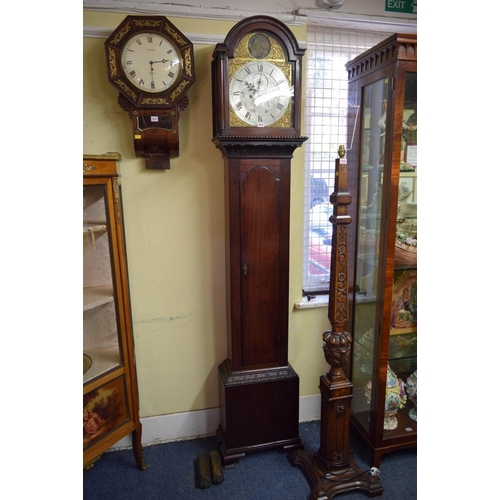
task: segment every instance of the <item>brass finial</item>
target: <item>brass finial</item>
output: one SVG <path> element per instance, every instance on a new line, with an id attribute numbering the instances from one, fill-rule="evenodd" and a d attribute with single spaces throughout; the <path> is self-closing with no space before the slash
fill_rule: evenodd
<path id="1" fill-rule="evenodd" d="M 344 158 L 345 154 L 345 149 L 344 145 L 340 145 L 338 149 L 338 154 L 340 158 Z"/>

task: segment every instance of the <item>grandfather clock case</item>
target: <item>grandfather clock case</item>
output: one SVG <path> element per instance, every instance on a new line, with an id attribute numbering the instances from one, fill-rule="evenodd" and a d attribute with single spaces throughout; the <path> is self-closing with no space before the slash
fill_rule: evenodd
<path id="1" fill-rule="evenodd" d="M 292 66 L 292 75 L 300 75 L 303 50 L 299 48 L 295 39 L 286 26 L 274 19 L 262 15 L 241 22 L 229 32 L 224 44 L 217 44 L 212 61 L 214 125 L 214 143 L 223 155 L 225 168 L 228 358 L 218 366 L 221 409 L 221 423 L 217 433 L 224 468 L 231 467 L 248 452 L 274 448 L 289 450 L 303 447 L 299 435 L 299 377 L 288 362 L 289 270 L 289 236 L 291 160 L 293 153 L 308 138 L 300 136 L 300 114 L 293 110 L 300 109 L 300 78 L 295 83 L 295 99 L 288 127 L 232 127 L 228 114 L 227 95 L 228 81 L 228 62 L 240 40 L 254 30 L 280 40 L 286 54 L 285 63 Z"/>

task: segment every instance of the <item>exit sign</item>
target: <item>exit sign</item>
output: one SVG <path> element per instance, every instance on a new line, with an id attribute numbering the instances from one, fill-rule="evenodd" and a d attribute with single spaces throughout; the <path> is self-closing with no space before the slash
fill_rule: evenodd
<path id="1" fill-rule="evenodd" d="M 391 12 L 408 13 L 413 13 L 417 14 L 417 0 L 385 0 L 385 11 Z"/>

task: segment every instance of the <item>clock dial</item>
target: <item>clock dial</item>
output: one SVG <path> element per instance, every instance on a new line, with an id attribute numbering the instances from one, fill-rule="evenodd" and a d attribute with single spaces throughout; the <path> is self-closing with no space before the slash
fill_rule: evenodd
<path id="1" fill-rule="evenodd" d="M 276 122 L 284 115 L 288 108 L 293 94 L 293 89 L 282 70 L 273 63 L 258 60 L 246 63 L 236 70 L 229 84 L 229 95 L 231 107 L 239 118 L 244 122 L 252 126 L 263 127 L 269 126 Z"/>
<path id="2" fill-rule="evenodd" d="M 121 55 L 121 65 L 125 76 L 133 86 L 145 92 L 156 93 L 164 92 L 174 85 L 181 72 L 182 59 L 173 44 L 166 38 L 156 32 L 143 32 L 132 36 L 123 47 Z"/>

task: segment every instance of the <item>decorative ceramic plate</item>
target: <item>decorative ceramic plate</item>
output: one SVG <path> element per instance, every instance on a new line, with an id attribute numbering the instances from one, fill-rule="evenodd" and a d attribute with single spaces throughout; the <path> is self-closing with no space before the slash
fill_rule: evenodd
<path id="1" fill-rule="evenodd" d="M 83 355 L 83 375 L 85 375 L 92 365 L 92 361 L 90 357 L 88 355 L 84 354 Z"/>

